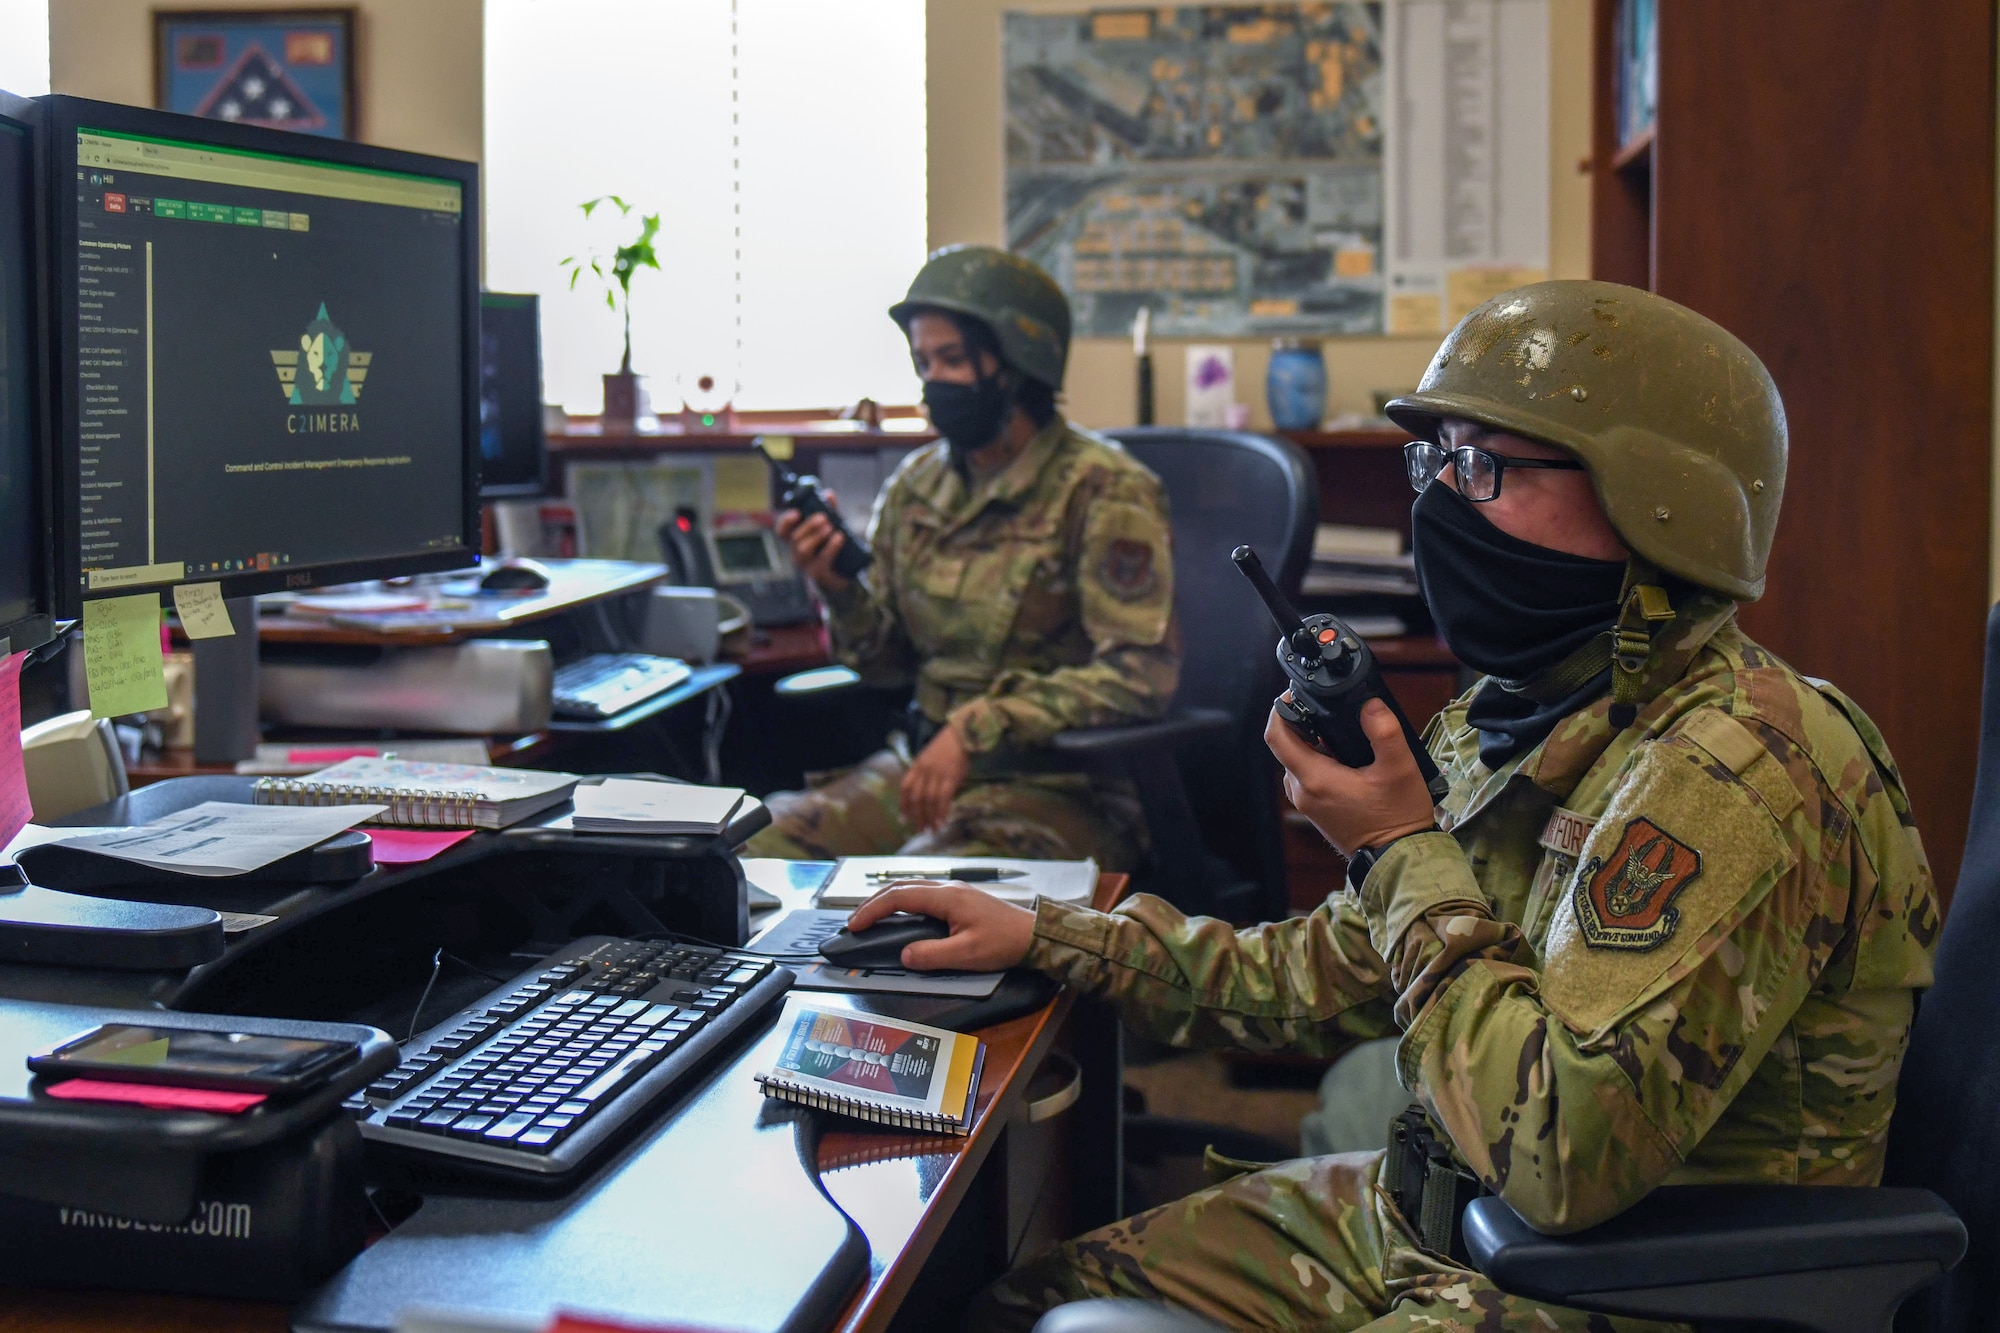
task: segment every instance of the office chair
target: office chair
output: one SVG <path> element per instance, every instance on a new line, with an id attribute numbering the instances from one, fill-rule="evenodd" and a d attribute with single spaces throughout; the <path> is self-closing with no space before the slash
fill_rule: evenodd
<path id="1" fill-rule="evenodd" d="M 35 819 L 43 824 L 128 793 L 129 784 L 123 755 L 109 719 L 93 719 L 88 709 L 55 716 L 21 731 L 25 775 Z"/>
<path id="2" fill-rule="evenodd" d="M 1308 561 L 1317 517 L 1317 476 L 1303 452 L 1285 440 L 1251 433 L 1136 426 L 1106 432 L 1161 478 L 1169 502 L 1175 555 L 1175 605 L 1181 632 L 1181 679 L 1171 712 L 1157 721 L 1060 733 L 1053 748 L 1083 767 L 1130 779 L 1140 793 L 1153 848 L 1138 885 L 1186 910 L 1246 921 L 1279 919 L 1287 910 L 1276 766 L 1260 736 L 1280 682 L 1273 652 L 1278 638 L 1268 613 L 1228 557 L 1244 542 L 1256 547 L 1280 588 L 1295 596 Z"/>

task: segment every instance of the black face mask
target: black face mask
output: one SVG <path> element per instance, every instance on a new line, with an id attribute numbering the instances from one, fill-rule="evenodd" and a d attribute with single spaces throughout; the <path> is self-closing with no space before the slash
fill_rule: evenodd
<path id="1" fill-rule="evenodd" d="M 1559 663 L 1616 624 L 1627 562 L 1590 559 L 1538 546 L 1503 533 L 1447 484 L 1429 485 L 1413 505 L 1413 550 L 1419 586 L 1445 643 L 1462 662 L 1480 672 L 1509 681 L 1523 681 Z"/>
<path id="2" fill-rule="evenodd" d="M 963 470 L 970 454 L 996 441 L 1013 403 L 1013 394 L 999 375 L 981 378 L 970 384 L 933 380 L 924 381 L 923 398 L 932 425 L 946 439 L 953 463 Z"/>

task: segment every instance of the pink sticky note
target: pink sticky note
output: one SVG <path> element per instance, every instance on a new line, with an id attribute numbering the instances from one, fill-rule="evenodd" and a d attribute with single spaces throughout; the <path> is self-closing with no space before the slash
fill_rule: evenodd
<path id="1" fill-rule="evenodd" d="M 359 748 L 292 748 L 287 751 L 287 762 L 294 764 L 313 763 L 331 765 L 353 758 L 361 757 L 372 758 L 380 757 L 381 752 L 378 748 L 363 747 Z"/>
<path id="2" fill-rule="evenodd" d="M 133 1104 L 155 1109 L 193 1110 L 231 1114 L 243 1113 L 267 1100 L 267 1094 L 78 1078 L 51 1085 L 44 1090 L 49 1096 L 69 1100 Z"/>
<path id="3" fill-rule="evenodd" d="M 26 653 L 15 653 L 0 663 L 0 847 L 10 842 L 32 818 L 32 807 L 27 788 L 22 754 L 19 679 Z"/>
<path id="4" fill-rule="evenodd" d="M 374 845 L 374 859 L 377 864 L 409 864 L 425 861 L 471 836 L 472 829 L 439 831 L 371 828 L 367 831 Z"/>

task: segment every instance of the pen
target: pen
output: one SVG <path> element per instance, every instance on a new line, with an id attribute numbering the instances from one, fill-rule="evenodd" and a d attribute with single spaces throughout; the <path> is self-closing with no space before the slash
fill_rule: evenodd
<path id="1" fill-rule="evenodd" d="M 901 870 L 868 872 L 866 878 L 872 881 L 907 879 L 952 879 L 968 882 L 991 882 L 1025 877 L 1027 872 L 1012 868 L 988 867 L 952 867 L 945 871 Z"/>

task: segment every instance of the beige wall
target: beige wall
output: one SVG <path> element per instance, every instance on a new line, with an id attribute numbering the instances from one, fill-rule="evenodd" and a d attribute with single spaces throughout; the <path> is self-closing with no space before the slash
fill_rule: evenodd
<path id="1" fill-rule="evenodd" d="M 963 242 L 1000 243 L 1003 236 L 1000 17 L 1007 10 L 1072 11 L 1091 7 L 1082 0 L 928 0 L 928 235 L 932 246 Z M 1590 151 L 1590 5 L 1588 0 L 1551 0 L 1551 275 L 1582 278 L 1589 274 L 1589 181 L 1577 168 Z M 1370 413 L 1373 389 L 1414 387 L 1436 346 L 1435 338 L 1350 337 L 1326 340 L 1330 384 L 1328 414 Z M 1070 415 L 1088 426 L 1128 425 L 1134 414 L 1134 376 L 1129 341 L 1115 339 L 1079 340 L 1069 366 L 1066 401 Z M 1158 418 L 1166 424 L 1181 421 L 1184 401 L 1184 344 L 1162 341 L 1155 351 Z M 1268 339 L 1236 343 L 1238 398 L 1252 407 L 1252 424 L 1269 428 L 1262 389 L 1269 351 Z"/>
<path id="2" fill-rule="evenodd" d="M 359 127 L 364 141 L 390 147 L 476 161 L 482 156 L 482 0 L 359 0 L 356 44 Z M 51 87 L 56 92 L 150 107 L 154 90 L 152 18 L 155 0 L 50 0 Z M 190 0 L 186 8 L 272 8 L 267 0 Z"/>

